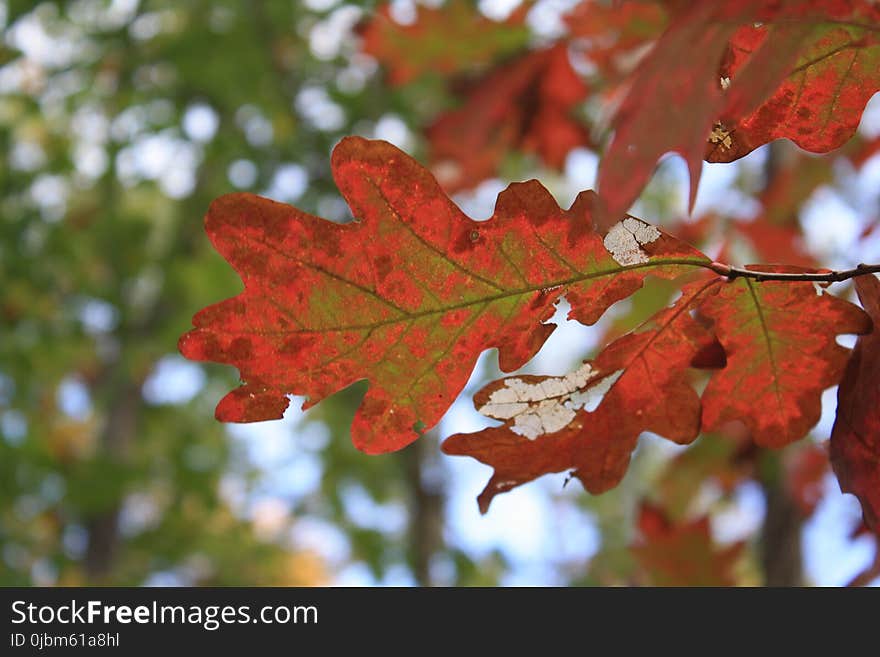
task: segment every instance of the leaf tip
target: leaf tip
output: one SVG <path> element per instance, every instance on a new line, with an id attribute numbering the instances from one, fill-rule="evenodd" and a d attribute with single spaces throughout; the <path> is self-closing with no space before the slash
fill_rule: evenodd
<path id="1" fill-rule="evenodd" d="M 215 417 L 219 422 L 240 423 L 246 423 L 281 419 L 290 403 L 289 397 L 275 390 L 255 388 L 249 384 L 245 384 L 229 393 L 221 399 L 215 410 Z"/>

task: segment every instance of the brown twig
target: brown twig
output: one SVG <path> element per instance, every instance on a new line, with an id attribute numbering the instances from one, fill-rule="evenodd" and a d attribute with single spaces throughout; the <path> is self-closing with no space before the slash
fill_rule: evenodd
<path id="1" fill-rule="evenodd" d="M 788 272 L 774 272 L 758 271 L 736 267 L 713 261 L 708 268 L 731 281 L 737 278 L 750 278 L 759 282 L 768 281 L 810 281 L 831 283 L 844 281 L 858 276 L 876 273 L 880 273 L 880 264 L 860 264 L 853 269 L 836 271 L 830 270 L 814 272 L 804 272 L 800 273 Z"/>

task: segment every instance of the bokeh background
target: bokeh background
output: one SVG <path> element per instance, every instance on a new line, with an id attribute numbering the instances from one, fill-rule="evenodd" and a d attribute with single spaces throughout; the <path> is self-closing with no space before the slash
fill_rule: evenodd
<path id="1" fill-rule="evenodd" d="M 484 381 L 499 375 L 495 353 L 485 352 L 467 389 L 437 428 L 401 453 L 369 457 L 352 448 L 347 429 L 366 384 L 358 383 L 303 414 L 295 402 L 282 422 L 224 426 L 213 419 L 213 406 L 238 380 L 232 368 L 188 362 L 175 349 L 195 310 L 240 292 L 242 283 L 206 240 L 201 220 L 211 199 L 234 190 L 250 190 L 338 222 L 349 217 L 329 174 L 329 152 L 342 135 L 355 134 L 388 140 L 425 161 L 424 126 L 458 101 L 441 75 L 426 74 L 406 85 L 391 86 L 380 62 L 364 51 L 358 26 L 371 16 L 377 3 L 334 0 L 244 1 L 83 0 L 58 2 L 0 2 L 0 585 L 120 584 L 125 585 L 538 585 L 651 583 L 632 552 L 637 506 L 659 484 L 671 481 L 667 464 L 682 457 L 680 448 L 646 435 L 620 488 L 594 498 L 560 473 L 499 497 L 482 517 L 474 500 L 491 471 L 472 460 L 443 456 L 437 447 L 442 436 L 486 426 L 468 398 Z M 880 211 L 880 160 L 876 155 L 857 169 L 829 159 L 795 215 L 805 252 L 831 266 L 880 261 L 880 237 L 864 237 Z M 812 482 L 815 505 L 796 520 L 794 553 L 805 584 L 844 585 L 873 562 L 877 548 L 871 536 L 852 536 L 861 516 L 856 499 L 841 495 L 833 477 L 823 468 Z M 706 476 L 693 489 L 690 511 L 710 517 L 714 545 L 745 544 L 735 568 L 737 584 L 765 582 L 759 550 L 768 525 L 768 488 L 759 478 L 740 477 L 731 484 Z M 499 174 L 453 197 L 474 218 L 490 217 L 496 195 L 509 181 L 538 177 L 563 205 L 594 184 L 598 155 L 583 146 L 567 153 L 560 169 L 552 170 L 527 153 L 508 156 Z M 745 222 L 760 212 L 759 192 L 771 158 L 802 162 L 794 149 L 774 145 L 731 165 L 706 165 L 695 216 Z M 620 303 L 594 328 L 556 317 L 563 326 L 524 371 L 562 374 L 595 351 L 609 331 L 635 325 L 639 301 Z M 684 166 L 672 157 L 664 161 L 634 213 L 651 221 L 687 228 Z M 526 15 L 525 47 L 549 42 L 565 31 L 563 17 L 577 1 L 539 0 Z M 499 0 L 474 3 L 482 16 L 503 21 L 519 2 Z M 880 135 L 880 104 L 874 97 L 859 132 L 864 141 Z M 808 443 L 828 439 L 836 396 L 825 393 L 826 412 Z M 416 19 L 415 2 L 392 2 L 391 16 L 402 25 Z"/>

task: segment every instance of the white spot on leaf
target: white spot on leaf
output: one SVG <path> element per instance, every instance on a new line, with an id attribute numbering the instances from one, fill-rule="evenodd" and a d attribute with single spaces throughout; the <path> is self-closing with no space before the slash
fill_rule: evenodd
<path id="1" fill-rule="evenodd" d="M 617 381 L 623 373 L 622 369 L 616 371 L 610 375 L 603 378 L 594 385 L 583 390 L 580 390 L 573 393 L 568 403 L 572 404 L 576 408 L 580 408 L 586 411 L 591 412 L 595 410 L 608 391 Z"/>
<path id="2" fill-rule="evenodd" d="M 616 262 L 625 266 L 648 262 L 649 257 L 642 247 L 660 238 L 661 234 L 657 228 L 638 219 L 629 217 L 615 224 L 604 238 L 604 245 Z"/>
<path id="3" fill-rule="evenodd" d="M 594 370 L 588 362 L 575 371 L 560 377 L 547 377 L 535 383 L 528 383 L 518 378 L 512 378 L 505 381 L 504 387 L 495 390 L 484 405 L 478 409 L 481 414 L 499 420 L 514 420 L 510 431 L 531 440 L 562 430 L 572 422 L 578 410 L 594 410 L 608 390 L 622 374 L 622 370 L 599 378 L 599 373 Z M 597 381 L 592 385 L 587 385 L 592 381 Z"/>

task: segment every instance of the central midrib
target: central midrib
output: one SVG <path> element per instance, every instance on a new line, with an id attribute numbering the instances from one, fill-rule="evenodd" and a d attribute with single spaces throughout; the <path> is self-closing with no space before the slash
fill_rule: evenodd
<path id="1" fill-rule="evenodd" d="M 699 267 L 707 268 L 712 263 L 707 259 L 656 259 L 648 262 L 585 273 L 563 279 L 501 292 L 487 296 L 483 296 L 447 306 L 409 313 L 400 311 L 399 316 L 368 323 L 329 327 L 295 329 L 278 331 L 278 333 L 319 333 L 333 331 L 367 330 L 400 322 L 416 320 L 429 316 L 440 315 L 481 304 L 488 305 L 497 301 L 524 295 L 545 289 L 569 286 L 584 281 L 641 269 L 672 265 Z M 273 333 L 271 331 L 257 331 L 263 334 Z"/>
<path id="2" fill-rule="evenodd" d="M 773 380 L 774 390 L 777 401 L 778 407 L 782 408 L 782 403 L 781 394 L 779 388 L 779 376 L 771 339 L 764 315 L 763 310 L 755 292 L 752 282 L 748 279 L 744 279 L 747 285 L 752 301 L 755 306 L 764 339 L 765 339 L 768 356 L 773 374 Z"/>

